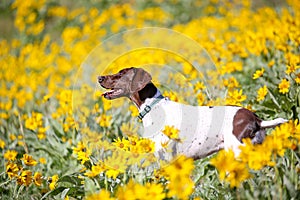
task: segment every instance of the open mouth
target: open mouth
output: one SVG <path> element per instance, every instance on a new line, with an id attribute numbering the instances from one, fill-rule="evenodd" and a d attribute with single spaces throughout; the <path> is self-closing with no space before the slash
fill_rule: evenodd
<path id="1" fill-rule="evenodd" d="M 109 99 L 114 99 L 120 97 L 122 95 L 123 91 L 121 88 L 115 88 L 117 89 L 112 89 L 109 91 L 102 94 L 103 97 L 104 95 L 104 98 Z"/>

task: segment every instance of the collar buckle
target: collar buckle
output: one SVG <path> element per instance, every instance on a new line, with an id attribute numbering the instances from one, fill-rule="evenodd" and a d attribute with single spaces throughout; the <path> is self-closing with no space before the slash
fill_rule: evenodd
<path id="1" fill-rule="evenodd" d="M 151 108 L 149 105 L 146 105 L 144 109 L 144 110 L 146 113 L 150 112 Z"/>
<path id="2" fill-rule="evenodd" d="M 142 112 L 139 113 L 138 117 L 141 121 L 145 115 L 151 111 L 152 107 L 156 104 L 161 100 L 164 98 L 161 94 L 160 96 L 153 101 L 152 104 L 148 105 L 146 105 Z"/>
<path id="3" fill-rule="evenodd" d="M 146 105 L 143 111 L 144 112 L 139 113 L 138 117 L 141 121 L 145 115 L 151 111 L 151 107 L 148 105 Z"/>

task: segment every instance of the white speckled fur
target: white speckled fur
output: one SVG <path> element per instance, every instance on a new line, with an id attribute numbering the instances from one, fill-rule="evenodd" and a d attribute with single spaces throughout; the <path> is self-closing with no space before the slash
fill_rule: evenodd
<path id="1" fill-rule="evenodd" d="M 170 160 L 175 154 L 183 154 L 189 157 L 192 157 L 196 159 L 205 157 L 224 148 L 226 149 L 231 148 L 237 153 L 239 153 L 239 145 L 242 145 L 232 133 L 233 125 L 233 117 L 240 108 L 241 107 L 229 106 L 216 106 L 212 107 L 204 106 L 194 106 L 186 105 L 163 99 L 151 109 L 151 110 L 143 119 L 144 130 L 143 137 L 147 137 L 155 142 L 157 154 L 163 159 Z M 179 135 L 181 142 L 171 141 L 162 132 L 166 125 L 175 127 L 180 130 Z M 150 104 L 154 99 L 146 99 L 145 103 L 141 106 L 140 111 L 144 109 L 145 106 Z M 167 149 L 163 148 L 161 144 L 168 142 L 169 140 L 169 145 Z"/>

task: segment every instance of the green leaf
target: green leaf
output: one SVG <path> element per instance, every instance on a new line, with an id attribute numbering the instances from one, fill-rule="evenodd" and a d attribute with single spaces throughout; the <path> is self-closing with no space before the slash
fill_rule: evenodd
<path id="1" fill-rule="evenodd" d="M 69 189 L 65 187 L 59 187 L 55 188 L 55 189 L 48 192 L 41 198 L 41 200 L 45 199 L 49 196 L 54 196 L 60 193 L 66 189 Z"/>
<path id="2" fill-rule="evenodd" d="M 296 196 L 296 192 L 295 187 L 292 183 L 285 174 L 283 177 L 283 184 L 287 189 L 290 195 L 290 196 L 294 197 Z"/>
<path id="3" fill-rule="evenodd" d="M 71 175 L 66 175 L 59 178 L 58 182 L 64 182 L 71 183 L 73 185 L 80 185 L 81 183 L 81 179 L 78 178 L 79 173 L 75 173 Z"/>
<path id="4" fill-rule="evenodd" d="M 66 190 L 65 188 L 61 194 L 61 199 L 65 199 L 66 196 L 70 190 L 70 188 L 66 188 Z"/>
<path id="5" fill-rule="evenodd" d="M 63 130 L 61 124 L 60 124 L 55 120 L 49 120 L 49 122 L 51 126 L 51 127 L 56 135 L 56 136 L 60 138 L 65 135 Z"/>
<path id="6" fill-rule="evenodd" d="M 76 197 L 81 197 L 85 195 L 84 190 L 80 187 L 58 187 L 53 190 L 46 193 L 41 199 L 42 200 L 47 198 L 51 196 L 55 196 L 59 194 L 61 194 L 60 196 L 61 198 L 64 194 L 66 197 L 67 193 L 69 196 L 69 194 Z"/>

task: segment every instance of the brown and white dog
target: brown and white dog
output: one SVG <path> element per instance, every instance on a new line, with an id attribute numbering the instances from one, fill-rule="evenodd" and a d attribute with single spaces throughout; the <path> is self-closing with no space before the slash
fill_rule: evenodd
<path id="1" fill-rule="evenodd" d="M 161 95 L 160 91 L 151 83 L 152 78 L 150 74 L 141 68 L 126 68 L 113 75 L 99 76 L 98 81 L 102 87 L 111 90 L 102 95 L 107 99 L 115 99 L 121 97 L 128 97 L 138 108 L 140 113 L 139 118 L 143 120 L 144 131 L 142 136 L 150 139 L 155 142 L 156 156 L 165 160 L 169 160 L 175 155 L 180 154 L 197 159 L 205 157 L 225 148 L 226 149 L 232 148 L 236 155 L 240 152 L 239 147 L 242 143 L 242 138 L 251 138 L 253 143 L 262 143 L 265 137 L 265 128 L 271 128 L 288 121 L 281 118 L 269 121 L 264 121 L 252 112 L 244 108 L 235 106 L 194 106 L 186 105 L 171 101 Z M 165 135 L 162 132 L 166 125 L 173 126 L 179 130 L 179 138 L 175 140 L 171 140 Z"/>

